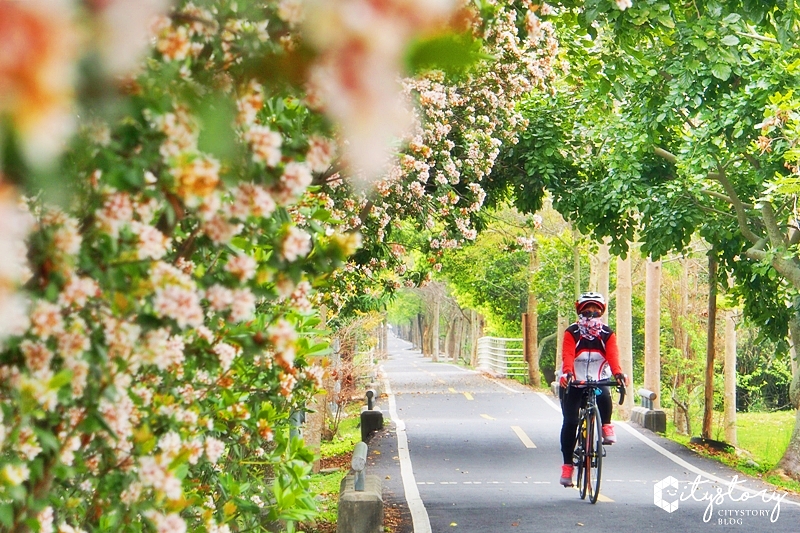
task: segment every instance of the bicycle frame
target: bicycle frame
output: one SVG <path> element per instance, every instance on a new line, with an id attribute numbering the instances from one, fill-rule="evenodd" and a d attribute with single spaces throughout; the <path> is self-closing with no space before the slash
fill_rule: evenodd
<path id="1" fill-rule="evenodd" d="M 613 380 L 601 380 L 599 381 L 574 381 L 569 385 L 576 389 L 582 389 L 583 397 L 581 401 L 576 448 L 573 455 L 577 470 L 577 482 L 581 499 L 585 499 L 588 493 L 591 504 L 595 504 L 599 496 L 602 467 L 602 460 L 605 455 L 601 428 L 602 422 L 596 400 L 597 396 L 601 393 L 601 388 L 607 386 L 617 386 L 620 393 L 620 404 L 624 402 L 625 388 Z"/>

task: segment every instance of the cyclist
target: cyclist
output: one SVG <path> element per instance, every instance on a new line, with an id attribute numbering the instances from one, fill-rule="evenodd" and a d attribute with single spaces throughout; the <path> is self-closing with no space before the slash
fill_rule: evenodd
<path id="1" fill-rule="evenodd" d="M 602 293 L 588 292 L 580 295 L 575 305 L 578 316 L 578 320 L 565 330 L 562 352 L 562 366 L 559 379 L 563 420 L 561 432 L 561 448 L 563 457 L 560 484 L 566 487 L 573 487 L 573 454 L 575 446 L 580 407 L 583 391 L 568 386 L 573 379 L 584 381 L 589 380 L 595 381 L 608 379 L 613 375 L 619 385 L 624 385 L 627 380 L 620 366 L 616 337 L 614 332 L 600 320 L 606 309 L 606 303 Z M 603 386 L 601 395 L 596 399 L 602 421 L 603 443 L 609 445 L 617 441 L 611 422 L 612 404 L 609 388 Z"/>

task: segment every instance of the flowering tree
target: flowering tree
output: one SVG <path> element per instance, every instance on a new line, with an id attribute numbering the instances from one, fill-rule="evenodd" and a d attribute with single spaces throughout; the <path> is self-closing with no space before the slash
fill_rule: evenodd
<path id="1" fill-rule="evenodd" d="M 343 309 L 349 295 L 377 284 L 376 296 L 401 281 L 379 272 L 388 267 L 402 275 L 401 248 L 384 242 L 397 218 L 409 218 L 436 234 L 428 249 L 438 250 L 475 237 L 476 215 L 484 199 L 482 187 L 502 142 L 512 142 L 523 122 L 514 109 L 515 98 L 549 80 L 556 48 L 551 28 L 538 20 L 539 5 L 465 5 L 458 18 L 461 48 L 484 43 L 473 70 L 449 74 L 417 60 L 418 76 L 405 81 L 405 99 L 396 80 L 410 38 L 447 21 L 455 6 L 450 1 L 246 2 L 200 0 L 171 6 L 162 0 L 4 1 L 0 1 L 0 98 L 2 162 L 0 265 L 0 458 L 0 524 L 10 531 L 217 531 L 288 528 L 315 512 L 306 484 L 312 456 L 289 432 L 289 418 L 320 385 L 324 369 L 314 361 L 327 352 L 315 307 L 323 300 Z M 385 165 L 404 130 L 411 138 L 399 163 Z M 336 270 L 364 241 L 364 249 L 344 270 Z M 419 49 L 441 50 L 448 42 L 432 40 Z M 408 100 L 420 104 L 416 116 Z"/>

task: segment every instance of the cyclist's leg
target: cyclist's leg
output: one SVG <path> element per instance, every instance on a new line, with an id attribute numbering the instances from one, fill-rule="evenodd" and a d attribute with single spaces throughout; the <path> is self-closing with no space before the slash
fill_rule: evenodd
<path id="1" fill-rule="evenodd" d="M 612 408 L 613 404 L 610 392 L 609 387 L 601 387 L 601 393 L 597 398 L 597 406 L 599 410 L 602 421 L 602 428 L 603 444 L 612 444 L 616 442 L 616 438 L 614 429 L 611 423 Z"/>
<path id="2" fill-rule="evenodd" d="M 562 401 L 562 410 L 563 420 L 561 432 L 561 448 L 563 459 L 563 464 L 572 464 L 573 460 L 573 453 L 575 448 L 581 398 L 582 396 L 581 391 L 569 387 Z"/>
<path id="3" fill-rule="evenodd" d="M 599 410 L 603 425 L 610 424 L 612 416 L 612 408 L 613 404 L 609 387 L 600 387 L 601 393 L 596 399 L 596 402 Z"/>

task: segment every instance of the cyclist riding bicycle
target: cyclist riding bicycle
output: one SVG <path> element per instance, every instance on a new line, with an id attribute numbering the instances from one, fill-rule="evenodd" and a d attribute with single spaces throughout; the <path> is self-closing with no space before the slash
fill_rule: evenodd
<path id="1" fill-rule="evenodd" d="M 579 316 L 577 321 L 569 326 L 565 331 L 562 352 L 562 366 L 559 379 L 563 420 L 561 432 L 561 449 L 563 457 L 560 484 L 566 487 L 573 487 L 573 453 L 575 448 L 580 406 L 583 395 L 583 390 L 568 386 L 573 379 L 583 381 L 597 381 L 613 377 L 622 386 L 628 381 L 620 366 L 616 337 L 614 332 L 599 319 L 606 310 L 606 303 L 602 293 L 588 292 L 580 295 L 575 305 Z M 616 442 L 614 428 L 611 424 L 612 404 L 609 387 L 602 387 L 597 403 L 602 421 L 603 444 L 608 445 Z"/>

